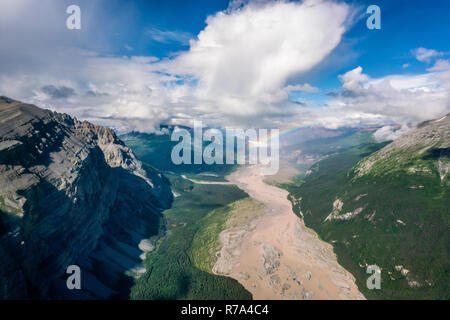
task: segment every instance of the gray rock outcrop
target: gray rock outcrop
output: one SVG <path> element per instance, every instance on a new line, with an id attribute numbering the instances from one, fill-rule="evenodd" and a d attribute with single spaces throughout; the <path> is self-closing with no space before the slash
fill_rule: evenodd
<path id="1" fill-rule="evenodd" d="M 113 130 L 80 121 L 67 115 L 45 110 L 0 96 L 0 299 L 29 298 L 99 298 L 127 297 L 131 279 L 125 274 L 141 261 L 139 257 L 142 253 L 138 248 L 140 241 L 158 233 L 161 209 L 168 207 L 173 199 L 168 180 L 154 169 L 138 161 L 131 150 L 117 137 Z M 82 290 L 68 291 L 65 284 L 67 265 L 79 265 L 82 271 Z"/>

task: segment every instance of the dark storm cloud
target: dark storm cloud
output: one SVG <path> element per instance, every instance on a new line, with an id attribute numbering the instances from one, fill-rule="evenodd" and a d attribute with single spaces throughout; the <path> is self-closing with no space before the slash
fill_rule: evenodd
<path id="1" fill-rule="evenodd" d="M 344 90 L 341 92 L 341 96 L 345 98 L 356 98 L 365 96 L 365 93 L 363 92 L 358 91 L 354 90 Z"/>
<path id="2" fill-rule="evenodd" d="M 50 97 L 56 99 L 62 99 L 70 97 L 76 95 L 76 93 L 74 89 L 69 87 L 63 86 L 55 87 L 57 86 L 51 85 L 46 85 L 41 88 L 42 91 Z"/>
<path id="3" fill-rule="evenodd" d="M 330 97 L 333 97 L 334 98 L 339 96 L 339 93 L 338 92 L 330 91 L 332 92 L 328 92 L 326 95 Z"/>

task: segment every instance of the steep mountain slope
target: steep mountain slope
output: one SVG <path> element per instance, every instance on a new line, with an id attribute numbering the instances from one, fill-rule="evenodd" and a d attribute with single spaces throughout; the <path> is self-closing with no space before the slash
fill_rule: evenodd
<path id="1" fill-rule="evenodd" d="M 449 180 L 450 116 L 423 123 L 414 130 L 375 152 L 366 146 L 354 149 L 321 161 L 311 168 L 311 174 L 306 177 L 303 186 L 289 186 L 291 200 L 297 213 L 303 216 L 306 224 L 316 230 L 323 239 L 332 243 L 342 265 L 355 275 L 359 288 L 367 298 L 376 298 L 449 299 L 450 263 L 449 255 L 450 233 L 450 185 Z M 366 265 L 377 264 L 381 269 L 382 284 L 380 290 L 368 290 L 366 286 Z"/>
<path id="2" fill-rule="evenodd" d="M 72 118 L 67 115 L 53 112 L 1 97 L 0 106 L 0 298 L 94 298 L 127 297 L 132 279 L 124 274 L 140 264 L 139 242 L 158 232 L 160 211 L 168 206 L 173 198 L 167 179 L 155 170 L 144 166 L 111 130 Z M 67 265 L 80 265 L 82 272 L 82 291 L 68 291 L 65 284 Z"/>
<path id="3" fill-rule="evenodd" d="M 450 114 L 439 119 L 422 123 L 413 131 L 401 137 L 382 149 L 359 163 L 355 168 L 358 177 L 369 175 L 382 175 L 399 173 L 410 174 L 420 173 L 427 175 L 439 175 L 442 183 L 448 182 L 448 175 L 450 167 L 449 159 L 450 155 Z"/>

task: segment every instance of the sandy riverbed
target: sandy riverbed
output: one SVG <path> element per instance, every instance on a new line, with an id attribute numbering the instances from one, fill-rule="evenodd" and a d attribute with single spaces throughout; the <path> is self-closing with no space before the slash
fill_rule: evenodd
<path id="1" fill-rule="evenodd" d="M 331 245 L 319 239 L 316 233 L 304 225 L 303 221 L 293 213 L 290 203 L 287 199 L 288 192 L 278 188 L 264 183 L 259 166 L 249 166 L 240 169 L 228 177 L 229 181 L 237 185 L 252 197 L 265 205 L 265 214 L 246 225 L 225 231 L 220 234 L 220 238 L 223 245 L 218 259 L 213 269 L 214 273 L 228 276 L 237 280 L 249 291 L 253 294 L 254 299 L 364 299 L 355 284 L 353 276 L 338 264 Z"/>

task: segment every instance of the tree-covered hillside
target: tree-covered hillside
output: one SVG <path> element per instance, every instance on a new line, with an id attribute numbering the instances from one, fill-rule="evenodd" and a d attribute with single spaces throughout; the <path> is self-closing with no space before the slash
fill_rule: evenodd
<path id="1" fill-rule="evenodd" d="M 303 178 L 305 182 L 299 186 L 292 185 L 288 187 L 295 211 L 304 217 L 306 225 L 316 230 L 323 239 L 333 244 L 340 263 L 356 277 L 358 286 L 367 298 L 384 299 L 450 299 L 450 263 L 449 259 L 450 227 L 449 137 L 449 116 L 438 120 L 428 122 L 371 155 L 366 155 L 376 150 L 377 145 L 364 145 L 320 161 L 311 168 L 311 174 Z M 366 286 L 366 266 L 376 264 L 381 268 L 382 281 L 381 290 L 368 290 Z"/>

